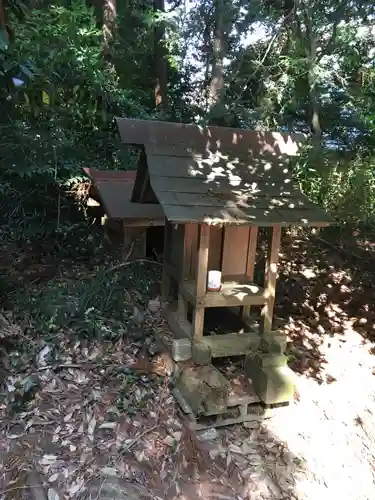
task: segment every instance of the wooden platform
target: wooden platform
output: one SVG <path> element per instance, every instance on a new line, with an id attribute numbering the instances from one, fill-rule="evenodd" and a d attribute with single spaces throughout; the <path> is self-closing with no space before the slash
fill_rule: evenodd
<path id="1" fill-rule="evenodd" d="M 181 291 L 186 297 L 188 301 L 203 307 L 233 307 L 247 305 L 261 305 L 265 304 L 267 300 L 264 289 L 246 279 L 246 277 L 239 277 L 236 279 L 232 279 L 224 277 L 222 283 L 222 289 L 218 292 L 211 292 L 207 291 L 203 297 L 196 297 L 196 283 L 187 281 L 182 283 L 181 287 Z"/>
<path id="2" fill-rule="evenodd" d="M 254 390 L 249 379 L 241 385 L 241 391 L 218 370 L 212 364 L 200 367 L 188 367 L 179 374 L 173 393 L 183 411 L 189 420 L 190 427 L 195 430 L 205 429 L 211 427 L 219 427 L 247 422 L 263 420 L 272 416 L 272 410 L 264 407 Z"/>
<path id="3" fill-rule="evenodd" d="M 275 411 L 269 408 L 265 408 L 259 404 L 248 404 L 239 402 L 228 407 L 226 412 L 222 414 L 207 416 L 196 416 L 178 390 L 174 389 L 172 392 L 178 403 L 188 419 L 190 428 L 197 431 L 207 429 L 214 427 L 221 427 L 239 424 L 246 422 L 258 422 L 272 417 Z"/>

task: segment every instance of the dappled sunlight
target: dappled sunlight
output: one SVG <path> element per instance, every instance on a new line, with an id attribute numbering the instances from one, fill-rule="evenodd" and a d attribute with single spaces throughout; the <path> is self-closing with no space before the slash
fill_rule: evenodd
<path id="1" fill-rule="evenodd" d="M 286 235 L 280 257 L 280 273 L 277 293 L 276 316 L 282 319 L 290 340 L 289 351 L 291 365 L 295 371 L 305 374 L 321 383 L 332 382 L 332 378 L 337 378 L 337 374 L 327 370 L 327 357 L 331 351 L 333 345 L 350 345 L 351 339 L 356 338 L 355 343 L 360 344 L 375 340 L 373 299 L 370 284 L 372 280 L 368 271 L 359 272 L 350 268 L 342 256 L 333 252 L 331 246 L 327 247 L 319 238 L 313 235 L 297 238 Z M 349 248 L 349 238 L 345 241 Z"/>
<path id="2" fill-rule="evenodd" d="M 344 491 L 364 500 L 372 487 L 371 456 L 375 433 L 375 406 L 372 369 L 375 359 L 355 328 L 370 328 L 372 301 L 368 291 L 358 297 L 360 273 L 351 271 L 335 254 L 319 247 L 316 240 L 286 234 L 281 251 L 280 282 L 277 298 L 276 317 L 286 323 L 294 349 L 289 349 L 290 361 L 297 371 L 295 399 L 288 407 L 278 409 L 271 420 L 194 433 L 189 431 L 168 386 L 168 370 L 156 364 L 157 355 L 150 357 L 144 349 L 157 329 L 168 329 L 158 311 L 147 312 L 141 335 L 129 316 L 124 320 L 116 319 L 113 313 L 128 306 L 123 290 L 134 285 L 132 273 L 123 276 L 131 282 L 119 282 L 118 274 L 100 271 L 102 258 L 96 249 L 95 268 L 75 264 L 74 273 L 62 268 L 48 285 L 34 283 L 28 293 L 38 300 L 32 307 L 34 318 L 42 316 L 43 303 L 54 304 L 50 297 L 60 300 L 53 308 L 84 302 L 95 311 L 86 314 L 84 323 L 62 316 L 48 344 L 33 328 L 15 330 L 13 343 L 28 344 L 28 354 L 19 359 L 16 371 L 11 367 L 9 355 L 6 367 L 10 375 L 2 395 L 9 404 L 2 406 L 4 463 L 8 470 L 35 466 L 49 488 L 76 496 L 90 493 L 95 498 L 105 494 L 112 498 L 175 499 L 196 500 L 200 495 L 217 500 L 264 498 L 269 499 L 290 498 L 315 500 L 328 494 L 338 498 Z M 37 394 L 18 418 L 10 419 L 8 413 L 19 393 L 19 384 L 28 374 L 36 377 L 28 382 L 37 383 Z M 245 388 L 241 359 L 235 362 L 221 362 L 216 365 L 231 379 L 233 391 L 239 392 Z M 353 309 L 367 311 L 367 325 L 353 319 L 349 297 L 356 301 Z M 334 334 L 335 321 L 354 326 Z M 114 306 L 106 315 L 104 306 L 109 299 Z M 16 392 L 8 391 L 8 383 L 17 388 Z M 143 291 L 145 284 L 139 280 L 137 287 Z M 62 297 L 58 295 L 60 289 L 66 290 Z M 121 301 L 114 301 L 121 291 Z"/>
<path id="3" fill-rule="evenodd" d="M 297 224 L 304 226 L 321 226 L 333 221 L 317 205 L 308 200 L 293 183 L 291 173 L 288 167 L 288 157 L 296 154 L 300 140 L 297 136 L 225 128 L 209 127 L 203 129 L 195 125 L 126 119 L 117 118 L 117 122 L 122 140 L 129 145 L 137 145 L 143 148 L 144 154 L 141 153 L 136 185 L 140 191 L 146 170 L 149 177 L 145 191 L 154 204 L 159 202 L 168 220 L 175 223 L 204 222 L 211 224 L 249 224 L 258 222 L 260 226 Z"/>

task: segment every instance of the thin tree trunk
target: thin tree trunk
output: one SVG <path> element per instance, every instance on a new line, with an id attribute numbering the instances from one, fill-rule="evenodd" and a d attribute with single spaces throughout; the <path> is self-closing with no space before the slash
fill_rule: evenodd
<path id="1" fill-rule="evenodd" d="M 165 115 L 168 111 L 167 73 L 168 69 L 165 44 L 165 26 L 163 22 L 157 22 L 157 23 L 154 29 L 154 60 L 155 68 L 154 66 L 155 76 L 155 104 Z M 154 0 L 154 13 L 163 12 L 165 9 L 164 0 Z"/>
<path id="2" fill-rule="evenodd" d="M 217 124 L 223 124 L 225 112 L 224 102 L 225 98 L 224 73 L 224 68 L 223 64 L 225 53 L 225 25 L 224 18 L 225 0 L 214 0 L 215 9 L 214 10 L 215 19 L 214 28 L 213 54 L 212 71 L 210 86 L 209 98 L 211 121 Z"/>
<path id="3" fill-rule="evenodd" d="M 321 128 L 320 119 L 320 108 L 318 100 L 318 95 L 316 77 L 316 39 L 312 37 L 310 40 L 310 47 L 309 64 L 308 75 L 309 97 L 309 105 L 310 125 L 311 131 L 313 135 L 313 139 L 316 145 L 320 144 L 322 132 Z"/>
<path id="4" fill-rule="evenodd" d="M 308 85 L 309 107 L 309 118 L 311 131 L 314 145 L 319 146 L 321 142 L 321 137 L 322 133 L 320 121 L 320 107 L 319 105 L 316 72 L 317 62 L 317 40 L 316 35 L 313 30 L 313 0 L 309 0 L 309 1 L 304 10 L 304 14 L 306 29 L 306 35 L 308 46 L 306 50 L 306 54 L 308 61 Z"/>
<path id="5" fill-rule="evenodd" d="M 104 43 L 103 50 L 106 57 L 110 60 L 111 58 L 111 49 L 115 38 L 117 9 L 116 8 L 116 0 L 103 0 L 103 33 Z"/>
<path id="6" fill-rule="evenodd" d="M 6 25 L 6 16 L 4 6 L 4 1 L 2 0 L 0 0 L 0 33 L 1 35 L 7 43 L 9 41 L 9 37 Z"/>

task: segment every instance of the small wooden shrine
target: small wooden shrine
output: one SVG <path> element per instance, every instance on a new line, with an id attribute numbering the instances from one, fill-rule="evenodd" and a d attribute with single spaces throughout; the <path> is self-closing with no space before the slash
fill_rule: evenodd
<path id="1" fill-rule="evenodd" d="M 131 199 L 133 203 L 160 205 L 165 216 L 165 234 L 163 263 L 162 296 L 166 317 L 173 334 L 171 338 L 163 338 L 174 360 L 182 365 L 176 380 L 176 397 L 199 427 L 201 417 L 215 416 L 216 426 L 266 417 L 266 407 L 289 401 L 293 394 L 293 386 L 284 350 L 286 343 L 285 335 L 272 329 L 272 323 L 281 233 L 283 226 L 326 226 L 333 221 L 324 211 L 305 197 L 293 183 L 286 158 L 297 153 L 302 137 L 285 134 L 180 124 L 117 118 L 117 124 L 124 144 L 141 146 L 137 174 Z M 208 308 L 226 308 L 241 318 L 242 329 L 228 333 L 205 334 L 205 314 Z M 225 377 L 212 363 L 216 358 L 244 356 L 245 389 L 238 395 Z M 253 283 L 259 227 L 266 227 L 269 233 L 264 283 Z M 207 291 L 207 277 L 210 270 L 221 270 L 222 282 L 220 291 Z M 251 308 L 261 306 L 261 325 L 255 329 L 251 316 Z"/>
<path id="2" fill-rule="evenodd" d="M 93 168 L 85 168 L 84 172 L 91 181 L 90 196 L 87 206 L 99 208 L 96 213 L 91 210 L 97 217 L 101 214 L 101 223 L 104 229 L 106 239 L 121 247 L 122 256 L 130 259 L 146 257 L 146 245 L 147 231 L 156 226 L 164 226 L 165 217 L 162 208 L 158 205 L 135 203 L 131 201 L 136 175 L 136 171 L 122 171 L 100 170 Z"/>

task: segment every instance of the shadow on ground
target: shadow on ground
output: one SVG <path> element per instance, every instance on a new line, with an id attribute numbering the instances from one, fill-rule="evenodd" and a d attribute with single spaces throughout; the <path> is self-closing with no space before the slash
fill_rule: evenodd
<path id="1" fill-rule="evenodd" d="M 345 342 L 345 335 L 354 330 L 361 334 L 364 342 L 375 342 L 375 293 L 372 284 L 375 273 L 373 266 L 375 259 L 375 246 L 368 240 L 369 235 L 361 237 L 360 231 L 349 228 L 344 229 L 330 228 L 315 235 L 301 232 L 294 235 L 290 232 L 284 235 L 280 260 L 280 274 L 277 289 L 277 303 L 274 312 L 289 333 L 289 345 L 290 365 L 297 372 L 304 373 L 321 381 L 326 361 L 321 353 L 321 346 L 330 342 L 330 338 L 339 337 L 341 342 Z"/>

